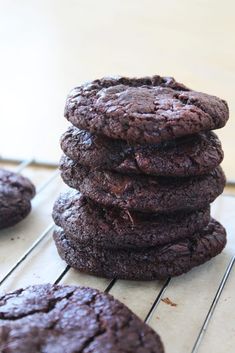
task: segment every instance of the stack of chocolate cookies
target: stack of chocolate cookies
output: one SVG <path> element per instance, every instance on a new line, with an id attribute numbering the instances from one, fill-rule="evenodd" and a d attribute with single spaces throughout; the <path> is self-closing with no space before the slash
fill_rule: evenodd
<path id="1" fill-rule="evenodd" d="M 226 244 L 226 233 L 222 225 L 210 217 L 210 204 L 223 191 L 225 184 L 225 176 L 219 165 L 224 157 L 219 139 L 211 130 L 223 127 L 228 119 L 228 107 L 226 102 L 216 97 L 194 91 L 177 82 L 172 78 L 154 76 L 140 79 L 119 78 L 106 78 L 83 85 L 72 90 L 66 102 L 65 116 L 73 124 L 62 137 L 61 146 L 64 153 L 60 165 L 62 177 L 65 183 L 75 190 L 62 195 L 55 203 L 53 215 L 57 227 L 54 233 L 54 238 L 59 254 L 69 265 L 82 271 L 104 277 L 143 280 L 158 279 L 179 275 L 219 254 Z"/>

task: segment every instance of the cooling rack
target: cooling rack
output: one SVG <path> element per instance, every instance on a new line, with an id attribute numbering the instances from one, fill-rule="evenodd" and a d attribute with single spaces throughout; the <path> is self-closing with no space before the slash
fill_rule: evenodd
<path id="1" fill-rule="evenodd" d="M 212 215 L 226 226 L 228 237 L 228 244 L 223 253 L 211 261 L 177 278 L 169 278 L 164 281 L 141 282 L 99 278 L 80 273 L 67 266 L 59 257 L 52 239 L 53 225 L 51 214 L 52 207 L 55 199 L 60 193 L 67 188 L 61 181 L 56 165 L 37 163 L 32 159 L 23 161 L 10 161 L 0 158 L 0 166 L 19 172 L 33 180 L 38 192 L 32 203 L 32 212 L 26 219 L 17 225 L 0 232 L 0 292 L 10 291 L 23 286 L 41 283 L 59 283 L 89 286 L 108 292 L 124 303 L 161 335 L 167 353 L 208 353 L 209 349 L 212 353 L 234 353 L 235 341 L 235 297 L 234 293 L 235 273 L 234 269 L 235 253 L 235 243 L 233 239 L 235 232 L 235 219 L 234 215 L 235 203 L 235 197 L 230 195 L 226 192 L 213 203 L 212 208 Z"/>

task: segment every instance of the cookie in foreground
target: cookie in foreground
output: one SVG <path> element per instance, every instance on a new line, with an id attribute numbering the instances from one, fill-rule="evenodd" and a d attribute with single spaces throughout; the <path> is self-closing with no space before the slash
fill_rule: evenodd
<path id="1" fill-rule="evenodd" d="M 10 293 L 0 297 L 0 351 L 11 353 L 132 353 L 163 353 L 164 349 L 159 336 L 124 305 L 109 295 L 90 288 L 46 284 L 33 286 Z"/>

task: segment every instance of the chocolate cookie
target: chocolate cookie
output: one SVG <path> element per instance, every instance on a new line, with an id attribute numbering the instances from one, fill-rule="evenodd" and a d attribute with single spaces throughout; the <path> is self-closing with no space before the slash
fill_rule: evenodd
<path id="1" fill-rule="evenodd" d="M 74 125 L 82 129 L 99 134 L 107 136 L 114 139 L 121 139 L 138 143 L 149 143 L 154 144 L 203 131 L 217 129 L 223 127 L 228 119 L 229 115 L 228 107 L 226 102 L 214 96 L 199 92 L 194 91 L 177 82 L 172 77 L 166 77 L 155 76 L 136 79 L 123 77 L 111 78 L 104 78 L 87 83 L 72 90 L 67 99 L 65 110 L 65 117 Z"/>
<path id="2" fill-rule="evenodd" d="M 18 174 L 4 169 L 0 169 L 0 229 L 14 225 L 23 219 L 27 216 L 31 209 L 31 204 L 30 200 L 34 197 L 35 193 L 35 189 L 34 185 L 30 181 L 30 180 Z"/>
<path id="3" fill-rule="evenodd" d="M 138 248 L 162 245 L 183 238 L 193 236 L 194 233 L 204 228 L 210 222 L 210 207 L 203 209 L 188 213 L 182 212 L 166 215 L 131 212 L 116 208 L 105 208 L 84 197 L 79 193 L 75 191 L 71 191 L 63 194 L 59 197 L 54 206 L 53 213 L 53 217 L 56 224 L 64 229 L 65 233 L 71 238 L 82 245 L 100 246 L 108 248 Z"/>
<path id="4" fill-rule="evenodd" d="M 73 188 L 77 189 L 86 196 L 99 203 L 108 206 L 113 206 L 125 209 L 141 211 L 142 212 L 157 212 L 168 213 L 181 210 L 195 210 L 206 207 L 209 204 L 223 191 L 225 184 L 225 176 L 220 166 L 208 174 L 201 176 L 183 178 L 163 177 L 154 177 L 138 175 L 125 175 L 115 172 L 93 170 L 78 164 L 67 157 L 62 157 L 60 166 L 62 178 L 66 184 Z"/>
<path id="5" fill-rule="evenodd" d="M 109 295 L 90 288 L 44 284 L 33 286 L 10 293 L 0 297 L 0 351 L 10 353 L 135 353 L 163 353 L 164 349 L 159 336 L 147 325 L 143 322 L 123 304 Z"/>
<path id="6" fill-rule="evenodd" d="M 149 280 L 166 278 L 169 276 L 177 276 L 188 271 L 194 267 L 204 263 L 221 252 L 226 244 L 226 233 L 224 227 L 214 220 L 211 220 L 207 227 L 192 237 L 183 239 L 160 247 L 144 248 L 140 250 L 126 249 L 111 249 L 88 246 L 83 246 L 69 237 L 62 228 L 57 228 L 54 232 L 54 239 L 60 256 L 71 266 L 79 270 L 95 275 L 110 278 L 115 278 L 137 280 Z"/>
<path id="7" fill-rule="evenodd" d="M 61 148 L 68 157 L 82 165 L 95 169 L 103 169 L 116 171 L 126 174 L 130 173 L 169 176 L 180 176 L 200 175 L 208 173 L 220 164 L 223 159 L 223 153 L 220 141 L 216 135 L 212 132 L 208 132 L 182 137 L 174 140 L 159 144 L 151 145 L 137 145 L 133 146 L 122 140 L 115 140 L 102 136 L 91 134 L 83 130 L 80 130 L 75 127 L 71 126 L 63 135 L 61 139 Z"/>

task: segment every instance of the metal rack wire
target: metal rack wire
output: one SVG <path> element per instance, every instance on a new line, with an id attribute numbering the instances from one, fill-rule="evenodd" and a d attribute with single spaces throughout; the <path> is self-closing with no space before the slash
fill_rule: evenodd
<path id="1" fill-rule="evenodd" d="M 196 336 L 192 342 L 191 348 L 187 352 L 195 353 L 198 352 L 206 331 L 212 318 L 227 282 L 231 274 L 234 267 L 235 258 L 234 254 L 231 254 L 229 263 L 227 265 L 223 274 L 218 283 L 208 310 L 205 314 L 202 322 Z M 0 279 L 0 290 L 1 287 L 27 259 L 49 235 L 53 229 L 54 224 L 50 222 L 49 224 L 45 224 L 45 228 L 36 238 L 36 239 L 20 258 L 16 259 L 16 261 L 4 275 Z M 171 283 L 171 278 L 168 278 L 164 283 L 158 283 L 156 291 L 152 296 L 152 301 L 147 310 L 143 318 L 147 323 L 151 324 L 153 316 L 156 317 L 159 305 L 162 305 L 162 301 L 163 297 Z M 46 167 L 51 169 L 49 178 L 38 187 L 36 197 L 43 191 L 45 191 L 58 176 L 58 171 L 55 165 L 47 165 Z M 25 161 L 18 161 L 18 165 L 14 163 L 16 172 L 22 172 L 27 168 L 34 166 L 45 168 L 46 165 L 35 162 L 33 158 Z M 70 267 L 65 265 L 64 268 L 54 281 L 56 284 L 60 283 L 71 270 Z M 107 292 L 112 292 L 117 286 L 120 281 L 113 279 L 105 284 L 104 291 Z M 2 158 L 0 162 L 5 163 L 10 161 Z M 126 281 L 123 285 L 129 285 Z M 143 293 L 145 293 L 145 289 L 143 286 Z M 144 296 L 140 299 L 144 301 Z M 134 296 L 134 289 L 132 294 Z"/>

